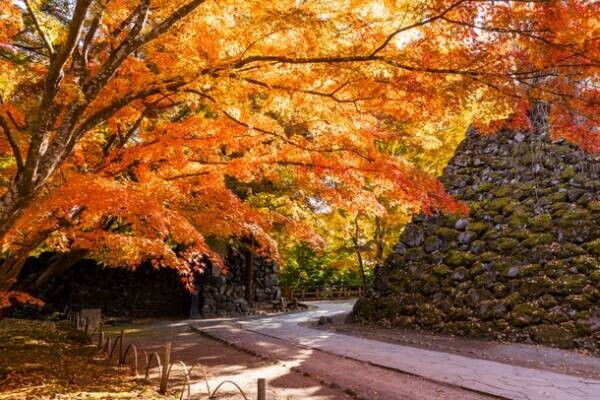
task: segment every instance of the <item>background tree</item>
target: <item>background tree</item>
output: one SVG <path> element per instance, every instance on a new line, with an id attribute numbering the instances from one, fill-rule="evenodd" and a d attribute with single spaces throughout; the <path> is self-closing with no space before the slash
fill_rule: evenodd
<path id="1" fill-rule="evenodd" d="M 202 269 L 201 253 L 217 259 L 205 243 L 205 237 L 255 237 L 265 252 L 276 247 L 269 232 L 284 224 L 291 235 L 317 243 L 318 237 L 300 218 L 268 208 L 254 208 L 234 193 L 230 181 L 284 183 L 287 199 L 304 207 L 310 199 L 320 199 L 330 207 L 352 211 L 355 203 L 364 208 L 381 209 L 374 186 L 416 211 L 461 210 L 432 175 L 410 163 L 410 159 L 380 149 L 399 142 L 424 147 L 431 136 L 444 135 L 473 111 L 481 128 L 493 130 L 510 115 L 511 125 L 520 125 L 532 98 L 552 104 L 550 118 L 554 135 L 566 137 L 593 151 L 598 150 L 598 6 L 596 1 L 576 0 L 483 1 L 479 0 L 367 1 L 283 1 L 139 0 L 81 0 L 65 3 L 52 0 L 0 0 L 0 114 L 3 192 L 0 199 L 0 234 L 6 259 L 0 268 L 0 291 L 12 288 L 24 257 L 42 246 L 85 253 L 105 263 L 135 265 L 146 258 L 177 269 L 189 285 L 195 269 Z"/>

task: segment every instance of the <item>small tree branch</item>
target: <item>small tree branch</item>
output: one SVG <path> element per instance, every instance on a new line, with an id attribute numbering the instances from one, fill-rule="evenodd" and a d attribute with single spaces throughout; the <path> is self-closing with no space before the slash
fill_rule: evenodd
<path id="1" fill-rule="evenodd" d="M 43 30 L 39 21 L 31 5 L 30 0 L 23 0 L 29 13 L 39 34 L 43 41 L 48 51 L 50 58 L 54 57 L 55 51 L 51 42 L 47 35 Z"/>

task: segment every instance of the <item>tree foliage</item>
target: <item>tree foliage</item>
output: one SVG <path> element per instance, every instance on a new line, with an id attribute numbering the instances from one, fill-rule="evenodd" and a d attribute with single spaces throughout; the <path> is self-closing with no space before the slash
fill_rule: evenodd
<path id="1" fill-rule="evenodd" d="M 41 246 L 85 252 L 104 263 L 135 265 L 145 258 L 176 269 L 191 286 L 193 270 L 202 268 L 202 254 L 217 259 L 205 242 L 206 237 L 254 236 L 265 252 L 276 252 L 272 232 L 282 227 L 292 236 L 316 244 L 321 240 L 302 215 L 323 206 L 376 216 L 387 213 L 381 199 L 395 199 L 414 211 L 463 211 L 419 160 L 424 154 L 431 160 L 446 143 L 457 143 L 467 126 L 475 122 L 482 131 L 492 131 L 502 124 L 521 125 L 532 99 L 550 103 L 552 134 L 570 139 L 593 151 L 599 151 L 598 129 L 599 3 L 591 0 L 423 0 L 415 1 L 361 0 L 249 1 L 229 0 L 77 0 L 0 0 L 0 141 L 1 167 L 0 232 L 5 261 L 0 268 L 0 289 L 11 289 L 24 257 Z M 270 202 L 254 205 L 236 193 L 235 186 L 276 185 L 281 208 Z"/>

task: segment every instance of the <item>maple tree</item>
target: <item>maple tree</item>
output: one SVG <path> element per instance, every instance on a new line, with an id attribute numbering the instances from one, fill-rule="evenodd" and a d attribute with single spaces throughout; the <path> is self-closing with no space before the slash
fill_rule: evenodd
<path id="1" fill-rule="evenodd" d="M 598 128 L 599 2 L 590 0 L 515 0 L 329 1 L 185 0 L 81 0 L 61 3 L 55 0 L 0 0 L 0 139 L 2 190 L 0 201 L 0 234 L 5 260 L 0 268 L 0 290 L 12 289 L 25 256 L 44 246 L 91 256 L 108 265 L 136 265 L 144 259 L 177 269 L 188 286 L 193 284 L 193 271 L 202 268 L 202 254 L 219 261 L 206 242 L 207 237 L 253 237 L 265 253 L 277 249 L 270 232 L 283 226 L 289 235 L 316 244 L 320 239 L 302 217 L 318 203 L 356 213 L 385 214 L 381 196 L 403 202 L 415 211 L 460 211 L 465 208 L 448 196 L 434 176 L 389 148 L 412 145 L 434 155 L 446 137 L 459 137 L 472 122 L 482 131 L 492 131 L 508 120 L 512 126 L 521 126 L 532 101 L 549 103 L 552 134 L 565 137 L 592 151 L 599 151 Z M 276 185 L 278 194 L 268 202 L 248 203 L 234 188 Z"/>

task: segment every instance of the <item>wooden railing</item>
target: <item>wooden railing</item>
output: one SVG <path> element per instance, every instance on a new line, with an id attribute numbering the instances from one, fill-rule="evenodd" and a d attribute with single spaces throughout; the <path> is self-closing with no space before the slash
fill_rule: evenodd
<path id="1" fill-rule="evenodd" d="M 343 299 L 357 297 L 361 297 L 363 293 L 363 288 L 360 286 L 330 286 L 328 287 L 295 288 L 288 288 L 284 292 L 284 296 L 291 299 L 295 298 L 302 301 L 309 300 Z"/>

